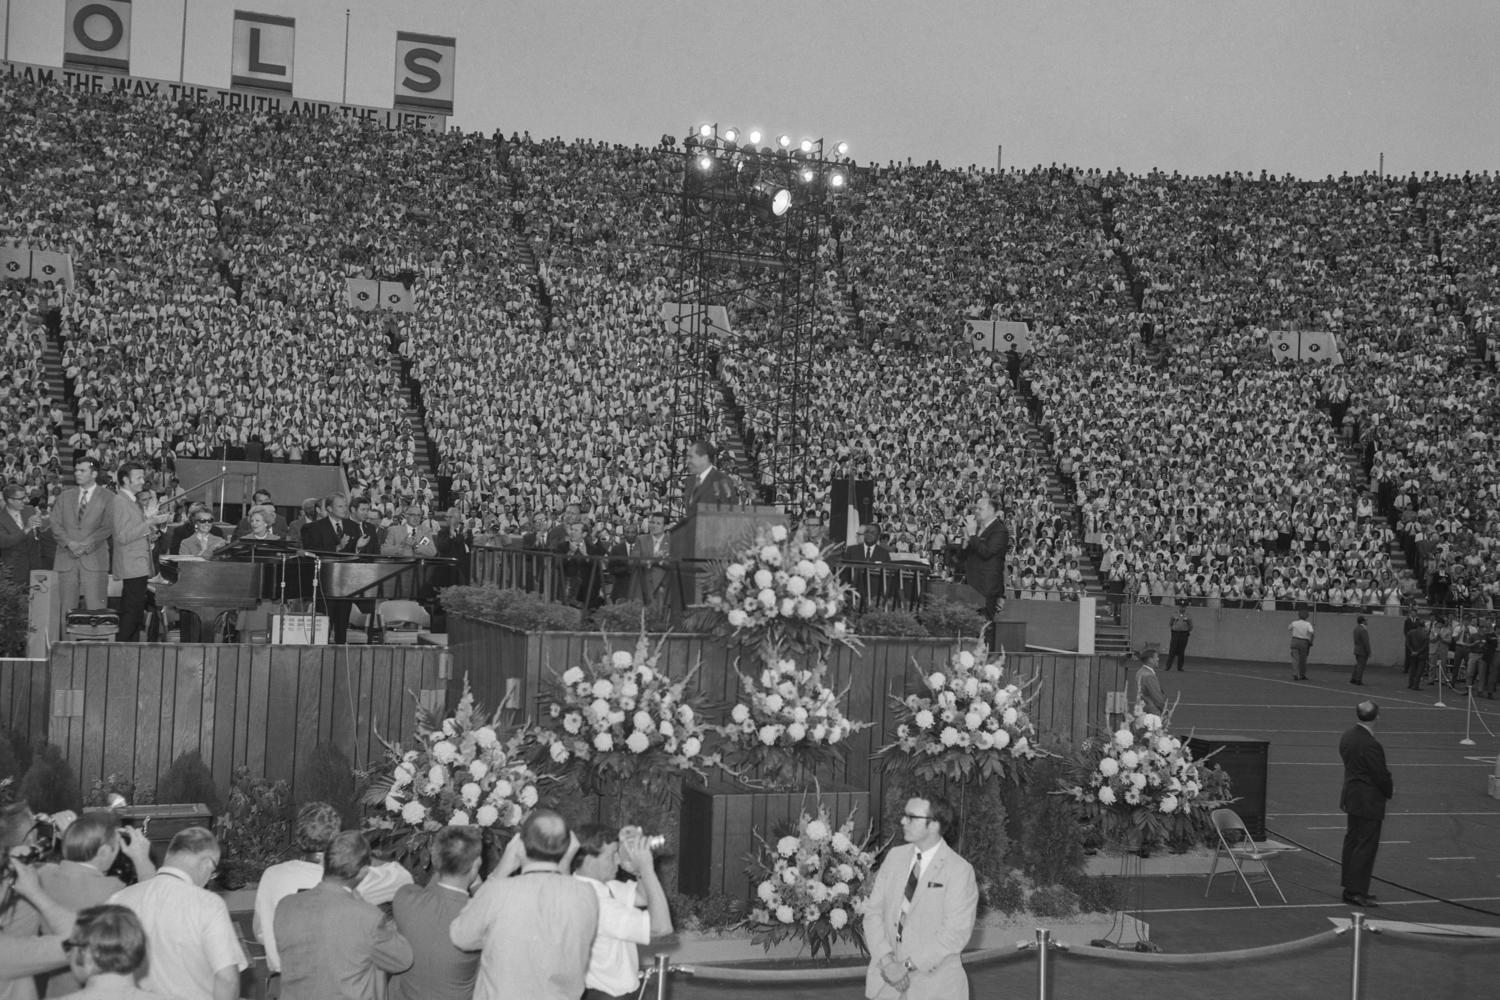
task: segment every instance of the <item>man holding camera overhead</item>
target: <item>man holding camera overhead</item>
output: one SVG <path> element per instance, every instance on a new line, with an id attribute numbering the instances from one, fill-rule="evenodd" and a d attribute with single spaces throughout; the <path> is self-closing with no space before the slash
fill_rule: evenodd
<path id="1" fill-rule="evenodd" d="M 639 960 L 637 946 L 649 944 L 651 940 L 674 932 L 665 893 L 655 871 L 653 853 L 649 842 L 637 827 L 626 827 L 617 832 L 599 824 L 585 824 L 576 831 L 579 845 L 573 866 L 574 876 L 594 889 L 599 905 L 598 931 L 592 947 L 583 1000 L 621 1000 L 635 997 L 639 989 Z M 621 868 L 636 875 L 640 881 L 618 879 Z"/>

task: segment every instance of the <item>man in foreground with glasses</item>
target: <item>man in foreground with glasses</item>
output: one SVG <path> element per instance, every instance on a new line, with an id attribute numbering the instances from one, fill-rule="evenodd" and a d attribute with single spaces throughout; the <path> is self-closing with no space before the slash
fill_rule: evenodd
<path id="1" fill-rule="evenodd" d="M 935 797 L 913 798 L 907 802 L 900 822 L 905 843 L 891 850 L 880 867 L 864 914 L 864 935 L 871 959 L 866 981 L 865 997 L 877 1000 L 967 1000 L 969 986 L 959 956 L 973 934 L 978 899 L 977 884 L 972 866 L 943 841 L 954 829 L 955 810 L 946 799 Z"/>
<path id="2" fill-rule="evenodd" d="M 190 827 L 175 834 L 168 846 L 163 865 L 154 876 L 117 892 L 110 902 L 128 907 L 140 920 L 147 937 L 151 958 L 143 986 L 169 1000 L 234 1000 L 238 997 L 240 972 L 248 966 L 224 898 L 204 888 L 218 870 L 221 849 L 213 832 L 201 827 Z"/>
<path id="3" fill-rule="evenodd" d="M 70 938 L 63 942 L 72 974 L 84 985 L 81 990 L 67 995 L 80 1000 L 108 997 L 112 1000 L 152 1000 L 160 995 L 138 989 L 138 979 L 147 963 L 147 939 L 140 921 L 130 909 L 118 905 L 102 904 L 80 911 Z"/>

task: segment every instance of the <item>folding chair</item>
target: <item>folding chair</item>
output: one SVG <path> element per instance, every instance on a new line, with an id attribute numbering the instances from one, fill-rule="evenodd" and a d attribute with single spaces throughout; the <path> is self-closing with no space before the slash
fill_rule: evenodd
<path id="1" fill-rule="evenodd" d="M 416 645 L 420 631 L 430 628 L 430 615 L 418 602 L 407 600 L 386 600 L 378 603 L 377 612 L 383 628 L 384 645 Z"/>
<path id="2" fill-rule="evenodd" d="M 1269 859 L 1275 855 L 1296 851 L 1295 847 L 1274 842 L 1257 845 L 1251 837 L 1243 821 L 1232 809 L 1223 808 L 1212 811 L 1211 816 L 1218 842 L 1205 889 L 1205 899 L 1209 894 L 1221 859 L 1227 858 L 1257 907 L 1261 906 L 1253 887 L 1254 882 L 1268 882 L 1273 886 L 1284 904 L 1286 899 L 1270 868 Z M 1247 869 L 1249 865 L 1259 865 L 1259 870 Z"/>

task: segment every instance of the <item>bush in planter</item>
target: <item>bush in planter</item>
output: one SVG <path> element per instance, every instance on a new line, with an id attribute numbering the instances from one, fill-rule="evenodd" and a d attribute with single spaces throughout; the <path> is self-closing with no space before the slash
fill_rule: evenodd
<path id="1" fill-rule="evenodd" d="M 913 613 L 904 610 L 874 609 L 859 617 L 854 628 L 857 634 L 867 636 L 926 637 L 931 635 L 928 629 Z"/>
<path id="2" fill-rule="evenodd" d="M 249 768 L 242 766 L 236 769 L 227 807 L 214 820 L 214 830 L 219 839 L 222 853 L 219 880 L 223 888 L 233 890 L 257 879 L 266 868 L 282 860 L 290 844 L 293 821 L 293 807 L 287 782 L 251 776 Z"/>
<path id="3" fill-rule="evenodd" d="M 1079 911 L 1079 897 L 1077 893 L 1061 885 L 1046 885 L 1032 890 L 1028 900 L 1029 911 L 1037 917 L 1064 918 L 1075 916 Z"/>
<path id="4" fill-rule="evenodd" d="M 84 798 L 84 808 L 108 808 L 110 796 L 117 794 L 123 797 L 128 805 L 146 805 L 154 802 L 154 794 L 151 789 L 139 790 L 133 780 L 127 776 L 113 773 L 102 778 L 95 778 Z"/>
<path id="5" fill-rule="evenodd" d="M 1078 909 L 1085 913 L 1116 912 L 1122 907 L 1124 893 L 1120 880 L 1103 876 L 1081 876 L 1067 887 L 1071 889 L 1078 895 Z"/>
<path id="6" fill-rule="evenodd" d="M 929 598 L 918 613 L 917 618 L 933 636 L 970 638 L 980 635 L 986 624 L 982 614 L 974 608 L 944 599 Z"/>
<path id="7" fill-rule="evenodd" d="M 547 601 L 538 594 L 516 589 L 501 589 L 489 583 L 476 586 L 455 586 L 444 588 L 439 598 L 445 612 L 498 623 L 526 631 L 575 631 L 581 628 L 582 614 L 579 609 Z"/>
<path id="8" fill-rule="evenodd" d="M 1036 761 L 1029 794 L 1022 789 L 1009 789 L 1006 796 L 1015 840 L 1014 859 L 1021 870 L 1038 886 L 1073 885 L 1082 875 L 1084 864 L 1081 828 L 1071 801 L 1062 795 L 1047 794 L 1044 790 L 1054 788 L 1066 770 L 1063 761 L 1055 756 Z"/>
<path id="9" fill-rule="evenodd" d="M 348 759 L 336 745 L 320 742 L 303 761 L 298 771 L 296 804 L 298 808 L 310 802 L 326 802 L 338 810 L 343 821 L 343 829 L 357 829 L 362 826 L 363 810 L 361 803 L 363 789 L 358 787 L 354 771 Z"/>
<path id="10" fill-rule="evenodd" d="M 668 903 L 674 926 L 679 932 L 700 933 L 723 933 L 733 930 L 743 923 L 748 913 L 749 907 L 747 901 L 725 893 L 713 893 L 705 897 L 695 897 L 671 891 L 668 895 Z"/>
<path id="11" fill-rule="evenodd" d="M 664 607 L 654 606 L 649 608 L 641 602 L 632 600 L 604 605 L 595 610 L 589 620 L 588 625 L 589 630 L 607 633 L 623 633 L 635 635 L 642 631 L 644 618 L 644 631 L 655 633 L 666 632 L 671 626 L 670 618 Z"/>
<path id="12" fill-rule="evenodd" d="M 981 897 L 987 909 L 1009 914 L 1025 912 L 1028 889 L 1027 881 L 1021 873 L 1012 869 L 1005 874 L 999 881 L 980 885 Z"/>
<path id="13" fill-rule="evenodd" d="M 39 749 L 19 785 L 19 798 L 28 802 L 34 812 L 50 814 L 69 810 L 80 811 L 82 804 L 76 776 L 59 747 L 46 743 Z"/>
<path id="14" fill-rule="evenodd" d="M 22 657 L 26 655 L 29 624 L 28 619 L 28 602 L 29 580 L 15 580 L 8 566 L 0 566 L 0 657 Z"/>
<path id="15" fill-rule="evenodd" d="M 182 754 L 175 759 L 164 776 L 160 779 L 156 792 L 157 802 L 163 804 L 202 803 L 213 816 L 221 812 L 221 802 L 212 774 L 198 751 L 190 751 Z"/>

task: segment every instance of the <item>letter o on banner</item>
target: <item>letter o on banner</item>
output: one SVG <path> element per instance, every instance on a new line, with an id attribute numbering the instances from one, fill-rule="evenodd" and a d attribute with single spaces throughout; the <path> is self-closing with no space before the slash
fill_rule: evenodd
<path id="1" fill-rule="evenodd" d="M 67 0 L 65 17 L 64 64 L 118 70 L 128 73 L 129 65 L 132 9 L 130 0 Z"/>
<path id="2" fill-rule="evenodd" d="M 451 115 L 454 105 L 454 75 L 456 43 L 453 38 L 397 31 L 393 106 L 431 113 Z"/>

